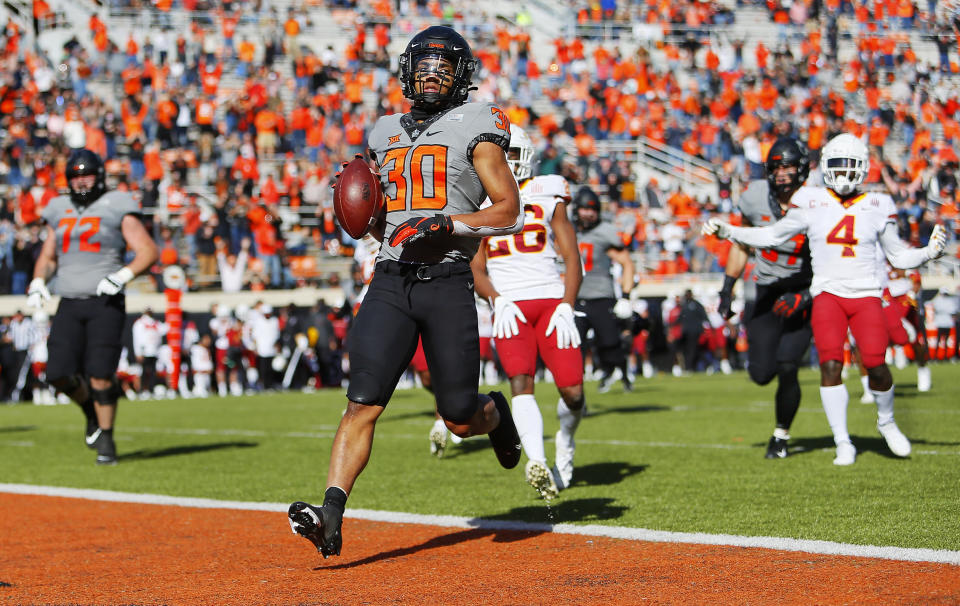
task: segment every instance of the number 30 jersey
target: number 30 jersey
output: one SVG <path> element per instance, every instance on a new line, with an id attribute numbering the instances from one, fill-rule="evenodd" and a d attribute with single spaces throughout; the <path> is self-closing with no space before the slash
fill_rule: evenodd
<path id="1" fill-rule="evenodd" d="M 783 244 L 773 247 L 756 250 L 755 257 L 756 267 L 753 274 L 758 285 L 777 285 L 789 289 L 803 289 L 810 285 L 811 271 L 809 249 L 805 235 L 798 234 Z M 782 216 L 779 203 L 772 198 L 768 182 L 764 179 L 751 181 L 738 202 L 738 209 L 746 221 L 752 226 L 763 226 L 773 224 Z"/>
<path id="2" fill-rule="evenodd" d="M 874 192 L 866 193 L 844 200 L 828 189 L 821 187 L 802 187 L 791 199 L 791 208 L 780 222 L 761 228 L 731 228 L 731 238 L 744 244 L 757 247 L 766 247 L 784 242 L 790 237 L 799 233 L 806 233 L 809 241 L 813 272 L 811 295 L 827 292 L 846 298 L 879 297 L 882 293 L 879 256 L 885 254 L 895 266 L 903 268 L 916 267 L 928 259 L 925 250 L 912 248 L 897 237 L 895 225 L 896 208 L 890 195 Z"/>
<path id="3" fill-rule="evenodd" d="M 473 153 L 476 146 L 483 141 L 494 142 L 506 152 L 509 146 L 510 124 L 504 112 L 491 103 L 467 103 L 442 112 L 423 122 L 416 122 L 410 114 L 395 114 L 379 118 L 368 137 L 368 146 L 378 164 L 386 211 L 385 238 L 378 258 L 413 263 L 432 263 L 472 260 L 480 244 L 480 239 L 464 236 L 424 239 L 405 247 L 391 247 L 388 241 L 398 225 L 411 218 L 431 217 L 437 214 L 453 215 L 476 212 L 487 195 L 473 165 Z"/>
<path id="4" fill-rule="evenodd" d="M 74 205 L 69 196 L 56 196 L 42 212 L 42 218 L 55 231 L 57 262 L 56 279 L 54 285 L 56 293 L 68 298 L 86 298 L 95 296 L 98 283 L 105 277 L 122 267 L 127 246 L 121 231 L 121 223 L 126 214 L 140 214 L 139 205 L 128 192 L 109 191 L 83 209 Z"/>
<path id="5" fill-rule="evenodd" d="M 559 203 L 570 201 L 570 189 L 565 179 L 558 175 L 541 175 L 525 181 L 520 188 L 520 195 L 525 214 L 524 230 L 516 234 L 486 238 L 487 270 L 497 292 L 511 300 L 558 299 L 564 296 L 564 284 L 557 265 L 557 254 L 554 248 L 551 221 Z"/>

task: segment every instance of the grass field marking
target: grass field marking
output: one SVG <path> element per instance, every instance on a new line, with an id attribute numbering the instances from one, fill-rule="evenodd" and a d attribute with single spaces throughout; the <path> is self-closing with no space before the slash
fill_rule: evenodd
<path id="1" fill-rule="evenodd" d="M 827 541 L 771 537 L 755 537 L 723 534 L 689 533 L 597 525 L 543 524 L 514 521 L 500 521 L 444 515 L 430 515 L 358 509 L 347 510 L 345 517 L 379 522 L 413 524 L 443 527 L 542 532 L 649 542 L 713 545 L 804 552 L 817 554 L 950 564 L 960 566 L 960 551 L 846 544 Z M 25 495 L 33 495 L 115 502 L 202 508 L 260 511 L 285 513 L 289 504 L 231 501 L 87 489 L 0 483 L 0 492 Z"/>
<path id="2" fill-rule="evenodd" d="M 155 434 L 236 436 L 245 437 L 272 437 L 314 439 L 332 439 L 334 435 L 332 426 L 330 432 L 272 432 L 261 430 L 191 428 L 171 428 L 123 426 L 123 432 Z M 646 442 L 626 440 L 602 440 L 578 438 L 577 443 L 582 444 L 647 448 L 671 448 L 721 450 L 756 450 L 761 447 L 745 443 L 739 444 L 718 444 L 706 443 L 700 444 L 668 442 Z M 380 440 L 391 439 L 428 440 L 424 434 L 379 434 L 376 439 Z M 934 456 L 960 456 L 960 451 L 914 450 L 914 454 Z M 8 445 L 24 447 L 36 445 L 31 442 L 4 442 L 0 441 L 0 445 Z M 66 431 L 74 431 L 74 426 L 51 426 L 50 429 Z M 553 442 L 553 437 L 545 436 L 545 442 Z M 806 450 L 799 447 L 793 449 L 794 452 L 801 452 Z M 820 449 L 820 451 L 833 451 L 832 447 Z M 480 439 L 484 436 L 475 436 L 470 439 Z M 121 440 L 129 439 L 121 437 Z"/>

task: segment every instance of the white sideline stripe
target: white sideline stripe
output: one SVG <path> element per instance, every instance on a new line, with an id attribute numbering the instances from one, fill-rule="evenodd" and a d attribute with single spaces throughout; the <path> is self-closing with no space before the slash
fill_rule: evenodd
<path id="1" fill-rule="evenodd" d="M 380 522 L 425 525 L 442 527 L 539 532 L 664 543 L 681 543 L 755 548 L 907 561 L 946 563 L 960 566 L 960 551 L 847 544 L 827 541 L 769 537 L 755 537 L 721 534 L 675 532 L 601 525 L 550 524 L 492 520 L 457 516 L 433 515 L 358 509 L 350 509 L 344 517 Z M 264 511 L 285 513 L 289 504 L 233 501 L 73 488 L 0 483 L 0 492 L 14 494 L 85 499 L 102 501 L 202 508 Z"/>

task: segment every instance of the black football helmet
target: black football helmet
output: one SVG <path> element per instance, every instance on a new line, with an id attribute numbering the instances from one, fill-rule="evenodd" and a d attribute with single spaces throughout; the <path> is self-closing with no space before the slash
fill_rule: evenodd
<path id="1" fill-rule="evenodd" d="M 809 160 L 806 146 L 793 137 L 780 137 L 774 143 L 768 153 L 765 165 L 766 178 L 773 193 L 778 197 L 788 192 L 791 193 L 803 185 L 809 174 Z M 788 183 L 777 184 L 774 174 L 775 169 L 782 166 L 795 166 L 797 170 L 796 176 Z"/>
<path id="2" fill-rule="evenodd" d="M 73 152 L 67 161 L 66 172 L 66 178 L 70 192 L 71 199 L 76 205 L 86 206 L 95 201 L 106 192 L 105 170 L 103 162 L 97 154 L 87 149 L 78 149 Z M 97 178 L 92 188 L 87 190 L 75 190 L 71 181 L 76 177 L 93 175 Z"/>
<path id="3" fill-rule="evenodd" d="M 477 62 L 466 40 L 452 28 L 445 26 L 431 26 L 415 35 L 399 58 L 399 76 L 404 96 L 412 101 L 414 106 L 422 110 L 437 111 L 462 104 L 466 101 L 472 82 L 473 75 L 477 68 Z M 440 90 L 435 92 L 424 92 L 424 81 L 431 76 L 439 76 L 441 81 Z M 443 83 L 447 77 L 452 77 L 452 83 L 445 86 Z M 446 59 L 450 65 L 444 65 Z"/>
<path id="4" fill-rule="evenodd" d="M 590 187 L 584 186 L 578 191 L 574 200 L 574 205 L 576 216 L 576 221 L 579 227 L 583 230 L 589 230 L 600 223 L 600 217 L 602 210 L 601 202 L 599 197 Z M 588 221 L 584 219 L 580 212 L 581 209 L 592 210 L 596 212 L 596 218 Z"/>

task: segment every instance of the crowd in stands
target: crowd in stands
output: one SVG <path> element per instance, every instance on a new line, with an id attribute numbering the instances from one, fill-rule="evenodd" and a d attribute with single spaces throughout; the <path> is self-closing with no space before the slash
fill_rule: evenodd
<path id="1" fill-rule="evenodd" d="M 465 31 L 481 64 L 474 99 L 500 102 L 513 123 L 526 127 L 539 147 L 539 173 L 564 173 L 575 187 L 587 185 L 600 192 L 647 276 L 720 270 L 724 249 L 699 237 L 697 225 L 712 213 L 730 213 L 735 195 L 748 180 L 762 177 L 764 153 L 779 135 L 794 134 L 807 143 L 814 163 L 824 142 L 839 132 L 852 132 L 869 140 L 873 157 L 867 185 L 891 191 L 899 204 L 902 237 L 922 246 L 936 221 L 958 230 L 957 141 L 960 136 L 956 23 L 952 4 L 933 0 L 920 7 L 909 0 L 771 0 L 765 5 L 779 34 L 777 47 L 732 37 L 736 7 L 697 1 L 629 3 L 613 0 L 566 3 L 576 11 L 578 27 L 607 23 L 642 25 L 661 32 L 629 52 L 615 41 L 573 35 L 557 38 L 544 57 L 534 52 L 524 9 L 510 22 L 485 15 L 475 3 L 430 0 L 326 3 L 336 20 L 355 28 L 345 52 L 303 45 L 315 2 L 295 3 L 283 11 L 260 2 L 161 0 L 151 6 L 132 0 L 112 4 L 139 14 L 149 36 L 118 38 L 98 16 L 90 17 L 91 46 L 72 38 L 57 57 L 42 53 L 27 30 L 9 20 L 0 39 L 0 136 L 0 292 L 22 293 L 39 245 L 38 214 L 53 195 L 65 189 L 63 170 L 70 143 L 79 141 L 106 158 L 110 182 L 137 195 L 162 250 L 160 267 L 176 263 L 190 268 L 191 288 L 257 289 L 289 287 L 328 279 L 315 254 L 349 255 L 355 243 L 336 226 L 328 183 L 340 162 L 363 150 L 366 134 L 379 115 L 407 109 L 396 75 L 396 55 L 386 49 L 426 22 L 448 21 Z M 716 167 L 717 193 L 693 194 L 668 177 L 637 179 L 634 154 L 625 150 L 600 153 L 606 144 L 643 138 L 673 146 Z M 911 36 L 922 32 L 937 44 L 939 61 L 934 65 L 918 57 Z M 173 29 L 172 12 L 187 11 L 189 29 Z M 838 61 L 840 45 L 856 46 L 853 58 Z M 257 37 L 237 33 L 244 26 L 256 27 Z M 40 32 L 50 16 L 39 15 Z"/>

